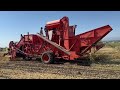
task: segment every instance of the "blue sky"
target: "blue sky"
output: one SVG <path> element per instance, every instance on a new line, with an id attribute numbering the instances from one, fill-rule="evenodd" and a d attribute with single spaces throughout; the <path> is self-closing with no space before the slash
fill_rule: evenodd
<path id="1" fill-rule="evenodd" d="M 27 34 L 27 32 L 29 32 L 33 34 L 35 34 L 40 31 L 40 27 L 44 27 L 46 23 L 46 22 L 62 18 L 64 16 L 68 16 L 69 18 L 70 25 L 77 25 L 76 34 L 82 33 L 102 26 L 107 25 L 109 24 L 113 29 L 113 31 L 108 34 L 104 39 L 104 40 L 119 39 L 120 39 L 120 11 L 0 11 L 0 47 L 8 47 L 8 45 L 11 40 L 15 41 L 19 41 L 20 39 L 20 34 Z"/>

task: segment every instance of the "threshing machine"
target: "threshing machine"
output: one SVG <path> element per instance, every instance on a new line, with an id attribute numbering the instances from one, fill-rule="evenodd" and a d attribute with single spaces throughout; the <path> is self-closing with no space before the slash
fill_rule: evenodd
<path id="1" fill-rule="evenodd" d="M 93 30 L 91 30 L 81 34 L 75 35 L 75 30 L 77 25 L 70 26 L 69 23 L 69 18 L 65 16 L 61 19 L 49 22 L 47 22 L 44 28 L 44 30 L 46 35 L 43 35 L 43 32 L 41 27 L 40 33 L 34 34 L 29 34 L 29 31 L 27 35 L 22 35 L 21 33 L 21 38 L 19 42 L 16 43 L 12 41 L 10 41 L 9 46 L 9 53 L 11 56 L 11 60 L 15 60 L 15 58 L 20 57 L 24 58 L 29 60 L 33 58 L 41 58 L 41 61 L 44 63 L 53 63 L 57 58 L 57 60 L 61 59 L 68 60 L 79 60 L 90 53 L 92 48 L 94 47 L 96 51 L 103 47 L 103 44 L 97 44 L 100 40 L 106 36 L 112 29 L 109 25 L 103 26 Z"/>

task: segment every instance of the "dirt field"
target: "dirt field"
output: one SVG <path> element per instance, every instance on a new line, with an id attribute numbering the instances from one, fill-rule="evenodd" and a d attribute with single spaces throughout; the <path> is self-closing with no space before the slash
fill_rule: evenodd
<path id="1" fill-rule="evenodd" d="M 36 61 L 26 61 L 22 60 L 16 61 L 9 61 L 7 57 L 5 58 L 4 59 L 1 55 L 0 62 L 0 79 L 120 79 L 120 61 L 119 57 L 118 59 L 107 60 L 104 62 L 100 62 L 98 63 L 94 62 L 90 65 L 92 66 L 83 66 L 79 65 L 76 63 L 71 63 L 65 62 L 67 63 L 45 64 L 40 63 L 42 62 Z M 118 53 L 117 51 L 110 48 L 103 48 L 97 53 L 103 53 L 101 52 L 108 53 L 108 51 L 110 56 L 116 53 Z"/>

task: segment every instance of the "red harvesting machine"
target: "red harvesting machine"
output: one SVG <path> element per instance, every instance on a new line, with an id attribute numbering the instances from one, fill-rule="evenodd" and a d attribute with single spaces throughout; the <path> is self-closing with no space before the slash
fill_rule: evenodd
<path id="1" fill-rule="evenodd" d="M 75 35 L 75 30 L 77 25 L 69 26 L 69 18 L 65 16 L 61 19 L 49 22 L 46 23 L 44 30 L 46 35 L 44 37 L 43 32 L 41 27 L 40 33 L 34 34 L 29 34 L 29 31 L 28 34 L 23 36 L 21 33 L 21 38 L 19 42 L 15 43 L 12 41 L 10 41 L 9 46 L 9 53 L 11 57 L 11 60 L 15 60 L 15 58 L 20 57 L 29 60 L 33 58 L 41 58 L 41 61 L 44 63 L 53 63 L 57 58 L 57 60 L 61 59 L 68 60 L 82 60 L 80 59 L 90 54 L 92 48 L 94 47 L 95 51 L 96 51 L 103 47 L 104 45 L 103 43 L 99 44 L 97 44 L 100 40 L 106 36 L 112 29 L 109 25 L 104 26 L 93 30 L 91 30 L 81 34 Z"/>

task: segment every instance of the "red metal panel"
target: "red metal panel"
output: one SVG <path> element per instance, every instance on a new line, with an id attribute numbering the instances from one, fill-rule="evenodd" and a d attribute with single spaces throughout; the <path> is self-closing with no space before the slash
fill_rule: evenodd
<path id="1" fill-rule="evenodd" d="M 84 52 L 81 54 L 85 54 L 88 50 L 91 50 L 89 49 L 93 46 L 92 45 L 99 41 L 109 33 L 112 29 L 109 25 L 108 25 L 101 27 L 87 32 L 80 34 L 72 38 L 75 38 L 69 42 L 73 42 L 72 41 L 77 39 L 78 41 L 77 42 L 72 49 L 72 50 L 77 52 L 78 53 Z M 76 47 L 77 45 L 77 49 Z"/>
<path id="2" fill-rule="evenodd" d="M 68 51 L 70 47 L 69 46 L 69 21 L 68 17 L 64 17 L 61 19 L 62 25 L 63 23 L 63 27 L 64 35 L 63 33 L 64 42 L 64 46 Z"/>
<path id="3" fill-rule="evenodd" d="M 60 20 L 53 20 L 55 21 L 47 22 L 46 24 L 46 28 L 47 30 L 51 30 L 51 29 L 59 27 L 60 24 Z"/>

